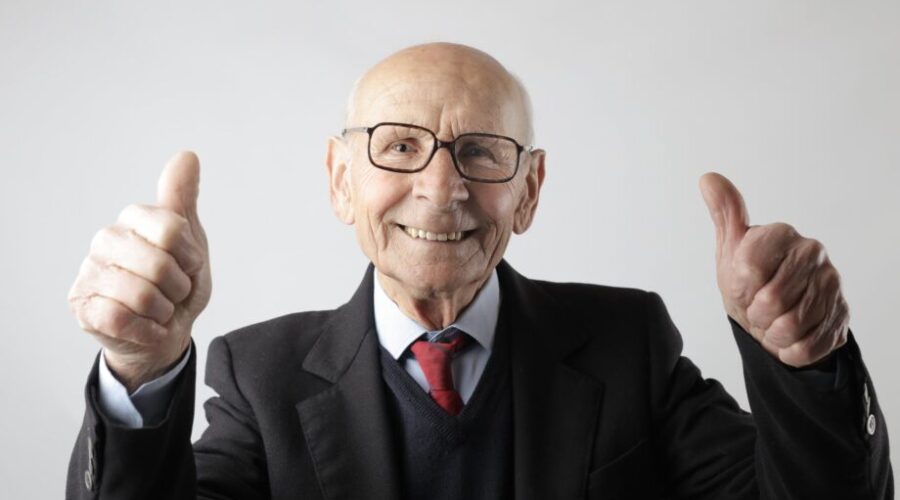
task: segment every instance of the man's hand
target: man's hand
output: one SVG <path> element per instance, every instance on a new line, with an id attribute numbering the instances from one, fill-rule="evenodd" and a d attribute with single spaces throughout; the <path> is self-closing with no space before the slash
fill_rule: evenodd
<path id="1" fill-rule="evenodd" d="M 99 230 L 92 241 L 90 250 L 68 295 L 68 302 L 81 328 L 96 337 L 106 350 L 106 360 L 111 370 L 131 392 L 143 383 L 159 376 L 180 359 L 190 342 L 192 323 L 209 302 L 211 286 L 207 239 L 197 214 L 200 166 L 196 154 L 182 151 L 170 159 L 158 180 L 157 205 L 129 205 L 120 214 L 117 223 Z"/>
<path id="2" fill-rule="evenodd" d="M 742 196 L 729 180 L 717 173 L 708 173 L 700 178 L 700 188 L 716 230 L 717 280 L 727 314 L 756 339 L 764 349 L 784 363 L 796 367 L 809 365 L 823 358 L 846 342 L 850 310 L 841 292 L 840 276 L 828 258 L 823 245 L 816 240 L 802 237 L 789 224 L 777 223 L 760 226 L 748 226 L 749 218 Z"/>

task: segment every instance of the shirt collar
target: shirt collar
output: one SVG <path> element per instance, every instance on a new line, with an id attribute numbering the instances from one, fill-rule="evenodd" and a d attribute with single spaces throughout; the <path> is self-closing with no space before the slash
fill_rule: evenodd
<path id="1" fill-rule="evenodd" d="M 409 345 L 429 330 L 404 314 L 401 310 L 387 295 L 381 286 L 377 271 L 374 289 L 374 310 L 375 324 L 380 344 L 398 361 Z M 455 322 L 446 328 L 454 327 L 468 334 L 484 348 L 491 351 L 499 312 L 500 292 L 496 268 L 469 305 L 463 310 Z"/>

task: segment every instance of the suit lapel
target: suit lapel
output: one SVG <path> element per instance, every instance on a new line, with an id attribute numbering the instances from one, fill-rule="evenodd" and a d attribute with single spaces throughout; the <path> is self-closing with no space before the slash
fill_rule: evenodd
<path id="1" fill-rule="evenodd" d="M 583 498 L 586 494 L 588 469 L 603 395 L 602 383 L 569 367 L 564 360 L 588 340 L 588 330 L 569 321 L 571 317 L 554 297 L 548 295 L 539 287 L 516 272 L 503 260 L 498 267 L 501 289 L 501 312 L 510 327 L 514 428 L 514 472 L 515 498 L 519 500 Z"/>
<path id="2" fill-rule="evenodd" d="M 519 500 L 583 498 L 586 493 L 588 468 L 603 396 L 603 384 L 569 367 L 564 360 L 588 340 L 587 330 L 571 322 L 564 308 L 539 286 L 515 272 L 504 260 L 497 267 L 501 288 L 501 314 L 509 328 L 513 394 L 515 498 Z M 327 389 L 295 405 L 324 497 L 329 500 L 360 498 L 399 498 L 399 463 L 381 375 L 379 348 L 372 305 L 373 269 L 371 265 L 352 299 L 335 312 L 333 319 L 304 360 L 303 369 L 334 384 Z"/>
<path id="3" fill-rule="evenodd" d="M 324 391 L 297 403 L 296 408 L 307 444 L 324 497 L 330 500 L 364 498 L 397 498 L 399 476 L 397 456 L 390 424 L 381 373 L 378 338 L 375 330 L 372 301 L 373 269 L 370 265 L 361 284 L 350 301 L 335 312 L 333 319 L 304 360 L 302 368 L 334 384 Z"/>

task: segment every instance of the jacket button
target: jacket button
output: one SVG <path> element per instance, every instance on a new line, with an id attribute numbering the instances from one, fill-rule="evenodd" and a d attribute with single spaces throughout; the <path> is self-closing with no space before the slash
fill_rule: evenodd
<path id="1" fill-rule="evenodd" d="M 866 425 L 866 431 L 870 436 L 875 434 L 877 424 L 876 422 L 876 418 L 874 414 L 869 414 Z"/>
<path id="2" fill-rule="evenodd" d="M 93 475 L 89 472 L 91 471 L 85 471 L 84 476 L 84 482 L 85 486 L 88 491 L 93 491 L 94 489 L 94 480 Z"/>

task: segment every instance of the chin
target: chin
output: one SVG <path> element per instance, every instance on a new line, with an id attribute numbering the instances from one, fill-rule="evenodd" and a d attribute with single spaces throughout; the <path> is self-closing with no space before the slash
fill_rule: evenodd
<path id="1" fill-rule="evenodd" d="M 455 291 L 481 278 L 485 270 L 478 270 L 460 266 L 453 262 L 437 262 L 414 265 L 402 265 L 382 272 L 400 283 L 405 287 L 415 290 L 424 295 L 430 295 L 451 292 Z"/>

